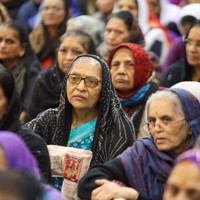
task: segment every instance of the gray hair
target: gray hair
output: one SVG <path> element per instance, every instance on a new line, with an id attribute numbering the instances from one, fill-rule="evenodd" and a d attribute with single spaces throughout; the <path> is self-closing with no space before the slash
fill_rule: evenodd
<path id="1" fill-rule="evenodd" d="M 81 16 L 74 17 L 69 19 L 67 22 L 67 31 L 69 27 L 71 31 L 72 30 L 80 30 L 90 35 L 94 42 L 96 46 L 97 47 L 103 40 L 103 34 L 105 27 L 104 23 L 99 20 L 94 18 L 95 17 L 85 15 L 81 15 Z M 72 26 L 73 28 L 70 28 L 70 24 Z"/>
<path id="2" fill-rule="evenodd" d="M 77 58 L 72 64 L 70 69 L 68 73 L 70 73 L 73 68 L 74 64 L 81 61 L 88 60 L 88 61 L 90 64 L 98 66 L 101 70 L 102 71 L 101 65 L 99 61 L 92 57 L 84 56 L 80 56 L 82 57 Z"/>
<path id="3" fill-rule="evenodd" d="M 148 119 L 148 113 L 150 104 L 154 101 L 160 98 L 164 98 L 163 97 L 167 99 L 171 100 L 171 102 L 175 105 L 176 109 L 176 113 L 177 113 L 184 118 L 185 118 L 185 113 L 184 113 L 181 101 L 179 98 L 174 92 L 166 90 L 161 90 L 163 91 L 158 91 L 150 96 L 146 103 L 145 110 L 145 118 Z"/>

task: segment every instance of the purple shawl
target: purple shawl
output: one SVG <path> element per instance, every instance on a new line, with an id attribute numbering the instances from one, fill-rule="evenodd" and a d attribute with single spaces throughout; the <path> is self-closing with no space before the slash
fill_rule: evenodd
<path id="1" fill-rule="evenodd" d="M 175 161 L 175 165 L 176 165 L 186 160 L 189 161 L 190 161 L 195 164 L 199 169 L 200 165 L 200 151 L 199 147 L 197 148 L 195 148 L 187 151 L 178 156 Z"/>
<path id="2" fill-rule="evenodd" d="M 8 164 L 8 168 L 12 169 L 23 170 L 30 172 L 31 172 L 39 179 L 41 178 L 40 173 L 37 162 L 35 158 L 30 151 L 23 140 L 19 136 L 14 133 L 7 131 L 0 131 L 0 147 L 2 147 L 6 155 L 7 160 Z M 45 200 L 55 200 L 53 199 L 59 200 L 63 200 L 65 199 L 63 195 L 58 191 L 50 185 L 44 184 Z"/>
<path id="3" fill-rule="evenodd" d="M 39 180 L 40 177 L 40 173 L 36 159 L 34 157 L 23 140 L 17 135 L 14 133 L 7 131 L 0 131 L 0 145 L 3 149 L 6 155 L 8 164 L 8 167 L 12 169 L 25 170 L 32 172 Z"/>
<path id="4" fill-rule="evenodd" d="M 158 150 L 151 137 L 149 137 L 135 142 L 133 146 L 128 148 L 127 150 L 118 157 L 121 161 L 127 173 L 128 185 L 138 190 L 141 194 L 149 196 L 152 200 L 161 200 L 163 193 L 165 184 L 171 170 L 173 166 L 174 159 L 167 154 Z M 192 129 L 192 134 L 190 138 L 190 148 L 192 148 L 196 140 L 200 134 L 200 105 L 197 99 L 190 93 L 186 91 L 181 89 L 176 89 L 174 88 L 169 90 L 176 93 L 182 102 L 183 110 L 185 114 L 186 120 Z"/>

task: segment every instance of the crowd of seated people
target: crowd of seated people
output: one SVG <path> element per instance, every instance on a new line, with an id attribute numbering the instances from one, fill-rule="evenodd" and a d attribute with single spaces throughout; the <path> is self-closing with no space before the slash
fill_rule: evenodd
<path id="1" fill-rule="evenodd" d="M 108 200 L 120 198 L 124 199 L 147 200 L 172 200 L 178 198 L 194 200 L 198 198 L 199 191 L 197 186 L 193 197 L 188 196 L 189 183 L 199 184 L 198 158 L 194 156 L 200 151 L 197 147 L 193 150 L 196 141 L 200 133 L 200 97 L 198 92 L 200 88 L 200 0 L 194 0 L 66 0 L 2 0 L 0 4 L 0 165 L 0 199 L 16 199 L 51 200 L 68 199 L 63 191 L 66 178 L 64 174 L 60 177 L 51 176 L 53 171 L 58 166 L 60 161 L 54 164 L 47 145 L 53 145 L 90 151 L 92 156 L 88 171 L 80 176 L 77 183 L 76 199 Z M 20 190 L 26 182 L 31 182 L 24 191 Z M 10 197 L 8 191 L 8 183 L 14 192 Z M 189 168 L 183 177 L 179 178 L 184 168 Z M 180 192 L 173 193 L 174 188 Z M 22 159 L 21 155 L 25 155 L 26 159 Z M 18 180 L 20 185 L 14 186 Z M 23 152 L 18 147 L 24 148 Z M 8 173 L 8 179 L 4 181 Z"/>

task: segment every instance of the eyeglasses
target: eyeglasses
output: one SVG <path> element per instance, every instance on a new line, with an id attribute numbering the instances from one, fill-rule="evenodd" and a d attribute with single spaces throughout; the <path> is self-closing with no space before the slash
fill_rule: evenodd
<path id="1" fill-rule="evenodd" d="M 60 8 L 56 6 L 51 7 L 47 6 L 43 7 L 41 10 L 44 12 L 48 12 L 50 10 L 54 12 L 58 12 L 65 9 L 61 8 Z"/>
<path id="2" fill-rule="evenodd" d="M 93 88 L 97 86 L 101 81 L 95 78 L 91 77 L 82 78 L 80 75 L 73 74 L 69 74 L 67 78 L 70 83 L 78 85 L 83 79 L 84 81 L 85 86 Z"/>
<path id="3" fill-rule="evenodd" d="M 173 126 L 180 122 L 181 122 L 185 120 L 185 118 L 180 120 L 174 121 L 172 121 L 168 119 L 161 119 L 159 120 L 160 124 L 164 125 L 165 126 Z M 149 119 L 151 120 L 147 120 L 149 121 L 147 122 L 146 123 L 149 129 L 155 128 L 156 124 L 157 126 L 157 121 L 153 119 Z"/>
<path id="4" fill-rule="evenodd" d="M 200 41 L 195 41 L 188 38 L 187 38 L 184 40 L 185 44 L 185 45 L 189 46 L 193 46 L 197 49 L 200 50 Z"/>

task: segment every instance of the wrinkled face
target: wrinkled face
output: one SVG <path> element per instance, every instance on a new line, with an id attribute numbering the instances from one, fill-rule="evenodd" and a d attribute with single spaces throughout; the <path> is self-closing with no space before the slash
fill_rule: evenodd
<path id="1" fill-rule="evenodd" d="M 5 153 L 2 147 L 0 147 L 0 171 L 6 170 L 8 168 L 7 163 L 7 161 Z"/>
<path id="2" fill-rule="evenodd" d="M 65 38 L 61 44 L 58 50 L 58 63 L 60 70 L 64 73 L 66 73 L 71 65 L 74 59 L 78 57 L 79 55 L 88 53 L 86 49 L 82 46 L 82 41 L 80 41 L 80 38 L 75 36 L 70 36 L 66 38 Z"/>
<path id="3" fill-rule="evenodd" d="M 86 112 L 93 112 L 96 110 L 100 95 L 102 86 L 101 82 L 99 82 L 97 86 L 92 88 L 93 87 L 87 87 L 84 80 L 82 80 L 77 84 L 71 84 L 67 78 L 67 88 L 66 88 L 68 100 L 71 103 L 75 110 Z M 82 77 L 83 78 L 94 78 L 98 80 L 102 81 L 102 73 L 100 65 L 96 60 L 89 58 L 87 59 L 82 59 L 76 62 L 73 67 L 70 73 L 71 74 L 78 75 Z"/>
<path id="4" fill-rule="evenodd" d="M 1 27 L 0 30 L 0 59 L 1 61 L 2 59 L 3 63 L 13 63 L 13 65 L 17 64 L 18 59 L 24 55 L 25 51 L 25 47 L 19 40 L 18 32 L 13 29 L 8 27 Z"/>
<path id="5" fill-rule="evenodd" d="M 6 97 L 2 88 L 0 86 L 0 122 L 1 120 L 7 112 L 8 108 L 8 101 Z"/>
<path id="6" fill-rule="evenodd" d="M 134 77 L 135 69 L 134 71 L 135 60 L 131 51 L 131 50 L 125 47 L 121 47 L 123 48 L 118 49 L 114 55 L 112 60 L 111 62 L 110 69 L 112 80 L 112 82 L 116 90 L 123 94 L 128 94 L 133 91 L 134 85 Z"/>
<path id="7" fill-rule="evenodd" d="M 171 173 L 167 182 L 164 194 L 164 196 L 163 200 L 199 200 L 200 198 L 200 171 L 198 167 L 193 163 L 190 161 L 183 161 L 175 166 Z"/>
<path id="8" fill-rule="evenodd" d="M 45 0 L 43 8 L 41 13 L 42 15 L 42 20 L 44 24 L 44 25 L 49 26 L 59 26 L 64 20 L 66 15 L 66 11 L 65 9 L 63 0 Z"/>
<path id="9" fill-rule="evenodd" d="M 118 0 L 118 7 L 119 11 L 128 11 L 132 13 L 135 17 L 138 17 L 138 8 L 137 4 L 135 0 Z"/>
<path id="10" fill-rule="evenodd" d="M 195 67 L 200 67 L 200 26 L 197 26 L 193 27 L 190 31 L 187 39 L 190 41 L 186 43 L 186 54 L 187 60 L 189 64 Z"/>
<path id="11" fill-rule="evenodd" d="M 104 33 L 105 41 L 108 47 L 109 52 L 110 51 L 115 47 L 120 44 L 129 40 L 129 31 L 127 26 L 123 21 L 123 20 L 116 18 L 112 18 L 107 22 L 105 31 Z"/>
<path id="12" fill-rule="evenodd" d="M 148 112 L 148 120 L 155 125 L 150 126 L 149 124 L 149 130 L 153 138 L 155 144 L 160 151 L 168 152 L 174 156 L 175 156 L 181 153 L 186 149 L 188 148 L 189 133 L 190 134 L 192 133 L 191 132 L 187 126 L 183 116 L 180 116 L 179 112 L 177 110 L 177 106 L 173 103 L 171 99 L 167 99 L 166 97 L 161 97 L 157 99 L 156 99 L 150 104 Z"/>

